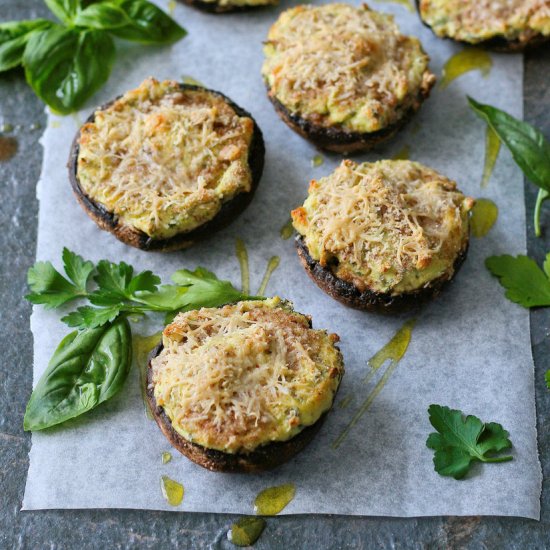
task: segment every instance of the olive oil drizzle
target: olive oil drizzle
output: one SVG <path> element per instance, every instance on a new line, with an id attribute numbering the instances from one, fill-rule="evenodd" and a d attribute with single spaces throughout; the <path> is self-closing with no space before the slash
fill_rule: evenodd
<path id="1" fill-rule="evenodd" d="M 161 490 L 164 497 L 168 503 L 172 506 L 179 506 L 183 500 L 184 494 L 184 489 L 183 485 L 176 481 L 168 477 L 163 475 L 161 478 Z"/>
<path id="2" fill-rule="evenodd" d="M 245 516 L 239 519 L 237 522 L 233 523 L 230 529 L 227 533 L 227 537 L 230 542 L 236 546 L 243 547 L 253 545 L 258 539 L 262 533 L 266 525 L 266 521 L 260 517 Z"/>
<path id="3" fill-rule="evenodd" d="M 199 81 L 192 77 L 188 75 L 182 75 L 182 82 L 185 84 L 203 87 L 205 86 Z"/>
<path id="4" fill-rule="evenodd" d="M 245 295 L 250 293 L 250 282 L 249 265 L 248 254 L 245 243 L 241 238 L 237 238 L 235 248 L 236 246 L 236 255 L 240 265 L 241 275 L 241 283 L 242 291 Z"/>
<path id="5" fill-rule="evenodd" d="M 354 398 L 353 394 L 349 394 L 342 399 L 338 405 L 340 409 L 344 409 L 347 408 L 353 399 Z"/>
<path id="6" fill-rule="evenodd" d="M 491 176 L 500 151 L 501 143 L 499 137 L 489 124 L 486 128 L 485 147 L 485 155 L 484 166 L 481 181 L 481 189 L 487 186 Z"/>
<path id="7" fill-rule="evenodd" d="M 370 370 L 363 382 L 368 383 L 379 369 L 389 360 L 391 362 L 380 379 L 361 405 L 351 420 L 339 436 L 332 444 L 332 448 L 337 449 L 347 436 L 350 431 L 361 418 L 368 409 L 376 397 L 382 390 L 399 363 L 407 351 L 411 338 L 412 332 L 416 319 L 411 319 L 406 322 L 396 333 L 389 342 L 370 359 L 368 363 Z"/>
<path id="8" fill-rule="evenodd" d="M 289 483 L 278 486 L 270 487 L 263 490 L 258 494 L 254 502 L 254 512 L 259 515 L 268 516 L 273 516 L 279 513 L 293 500 L 296 491 L 294 483 Z"/>
<path id="9" fill-rule="evenodd" d="M 280 235 L 282 239 L 287 240 L 292 236 L 294 228 L 293 229 L 292 219 L 290 218 L 280 230 Z"/>
<path id="10" fill-rule="evenodd" d="M 142 398 L 144 405 L 146 417 L 151 420 L 154 419 L 147 403 L 146 394 L 146 373 L 148 361 L 148 357 L 153 348 L 160 342 L 162 335 L 161 331 L 149 336 L 134 335 L 133 339 L 134 357 L 138 368 L 140 389 Z"/>
<path id="11" fill-rule="evenodd" d="M 410 146 L 408 145 L 404 145 L 392 158 L 392 160 L 409 160 L 410 158 Z"/>
<path id="12" fill-rule="evenodd" d="M 440 82 L 440 88 L 444 90 L 452 81 L 466 73 L 471 71 L 480 70 L 483 77 L 487 77 L 492 67 L 492 60 L 489 54 L 484 50 L 476 48 L 466 48 L 455 54 L 446 62 L 443 68 L 442 78 Z"/>
<path id="13" fill-rule="evenodd" d="M 312 158 L 311 163 L 312 167 L 317 167 L 321 166 L 324 162 L 324 158 L 322 155 L 318 154 Z"/>
<path id="14" fill-rule="evenodd" d="M 412 0 L 375 0 L 376 2 L 381 3 L 392 3 L 399 4 L 403 6 L 411 12 L 414 12 L 414 7 L 411 1 Z"/>
<path id="15" fill-rule="evenodd" d="M 163 465 L 167 464 L 168 463 L 172 460 L 172 456 L 170 452 L 169 452 L 166 451 L 161 454 L 161 461 Z"/>
<path id="16" fill-rule="evenodd" d="M 18 148 L 18 143 L 15 138 L 11 137 L 0 136 L 0 162 L 5 162 L 9 160 L 15 156 L 17 152 Z"/>
<path id="17" fill-rule="evenodd" d="M 280 256 L 272 256 L 268 262 L 265 273 L 261 282 L 260 286 L 258 290 L 258 296 L 264 296 L 266 289 L 272 274 L 279 265 L 280 263 Z"/>
<path id="18" fill-rule="evenodd" d="M 487 234 L 494 225 L 498 217 L 498 206 L 490 199 L 481 198 L 477 199 L 472 211 L 470 222 L 471 233 L 477 238 L 481 238 L 487 235 Z"/>

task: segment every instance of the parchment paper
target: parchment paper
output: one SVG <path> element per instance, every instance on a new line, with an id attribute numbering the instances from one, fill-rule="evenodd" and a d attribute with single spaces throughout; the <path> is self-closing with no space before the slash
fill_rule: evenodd
<path id="1" fill-rule="evenodd" d="M 324 165 L 313 168 L 311 162 L 317 151 L 280 121 L 266 98 L 260 74 L 262 59 L 261 43 L 279 12 L 294 3 L 283 1 L 280 8 L 234 15 L 212 16 L 178 5 L 174 15 L 190 34 L 173 48 L 149 48 L 119 43 L 117 60 L 110 82 L 78 116 L 52 117 L 43 137 L 44 159 L 38 194 L 40 201 L 37 259 L 59 262 L 63 245 L 88 258 L 130 262 L 138 269 L 151 269 L 167 279 L 177 268 L 204 266 L 239 285 L 240 273 L 234 251 L 236 237 L 245 239 L 250 259 L 253 292 L 257 289 L 269 257 L 279 254 L 281 262 L 266 291 L 291 299 L 298 310 L 312 315 L 315 325 L 339 333 L 346 371 L 336 406 L 312 444 L 287 464 L 270 473 L 258 475 L 227 475 L 208 472 L 173 451 L 174 460 L 162 466 L 161 453 L 172 449 L 154 422 L 146 418 L 140 394 L 138 371 L 133 369 L 123 390 L 114 399 L 81 418 L 54 429 L 33 434 L 24 509 L 63 508 L 135 508 L 211 512 L 251 513 L 254 496 L 265 487 L 290 482 L 296 483 L 296 497 L 282 513 L 322 513 L 405 516 L 440 515 L 508 515 L 538 518 L 541 474 L 537 453 L 533 372 L 527 311 L 505 299 L 501 288 L 482 265 L 487 255 L 526 252 L 522 177 L 507 151 L 502 151 L 489 187 L 480 191 L 485 127 L 467 107 L 465 95 L 497 105 L 516 116 L 522 117 L 522 56 L 491 54 L 494 65 L 487 79 L 472 71 L 443 91 L 436 88 L 412 123 L 387 146 L 358 160 L 389 158 L 407 144 L 411 147 L 411 158 L 432 166 L 457 181 L 464 193 L 494 199 L 501 213 L 494 229 L 484 239 L 473 239 L 467 261 L 449 290 L 420 312 L 409 350 L 368 411 L 337 450 L 330 447 L 374 385 L 363 384 L 368 359 L 388 341 L 408 316 L 390 317 L 357 312 L 341 306 L 312 284 L 298 262 L 292 240 L 281 240 L 279 233 L 291 210 L 305 199 L 309 179 L 330 173 L 342 157 L 324 155 Z M 133 250 L 98 228 L 79 207 L 71 192 L 65 166 L 74 131 L 94 107 L 133 87 L 150 75 L 160 79 L 190 75 L 212 89 L 219 89 L 253 114 L 264 132 L 267 150 L 265 171 L 257 194 L 249 209 L 223 233 L 186 251 L 167 255 Z M 432 403 L 444 404 L 504 425 L 512 434 L 514 460 L 506 464 L 475 466 L 469 478 L 461 482 L 436 475 L 425 441 L 431 430 L 426 409 Z M 59 340 L 68 332 L 57 313 L 36 307 L 31 320 L 34 337 L 34 379 L 36 384 Z M 372 2 L 374 8 L 394 13 L 403 32 L 418 35 L 432 58 L 431 69 L 439 75 L 445 61 L 461 47 L 436 38 L 403 6 Z M 160 490 L 160 475 L 167 475 L 185 485 L 184 502 L 176 509 L 165 503 Z M 155 327 L 133 324 L 134 333 L 151 334 Z M 347 408 L 339 408 L 339 402 L 352 392 L 356 398 Z"/>

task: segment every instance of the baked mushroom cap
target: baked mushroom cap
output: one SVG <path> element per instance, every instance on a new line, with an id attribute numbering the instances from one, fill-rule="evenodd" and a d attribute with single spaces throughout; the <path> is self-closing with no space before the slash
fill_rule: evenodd
<path id="1" fill-rule="evenodd" d="M 245 11 L 277 5 L 279 0 L 179 0 L 187 5 L 209 13 L 223 13 Z"/>
<path id="2" fill-rule="evenodd" d="M 218 308 L 206 308 L 180 314 L 164 330 L 162 343 L 152 354 L 147 373 L 147 395 L 150 407 L 159 426 L 174 447 L 196 463 L 214 471 L 243 472 L 261 471 L 280 465 L 298 452 L 313 438 L 331 407 L 344 371 L 341 353 L 335 344 L 339 340 L 336 335 L 311 328 L 310 318 L 294 311 L 287 302 L 274 298 L 266 300 L 243 301 Z"/>
<path id="3" fill-rule="evenodd" d="M 74 193 L 86 212 L 101 228 L 110 231 L 124 243 L 146 250 L 168 251 L 187 247 L 230 223 L 250 202 L 262 174 L 265 150 L 261 131 L 251 116 L 222 94 L 199 86 L 147 79 L 137 88 L 96 110 L 81 128 L 74 139 L 69 160 L 69 176 Z"/>
<path id="4" fill-rule="evenodd" d="M 310 183 L 308 198 L 303 205 L 292 212 L 293 224 L 299 235 L 296 241 L 298 254 L 308 274 L 329 295 L 351 307 L 375 311 L 400 311 L 435 296 L 454 275 L 465 258 L 469 240 L 469 213 L 475 201 L 457 190 L 455 183 L 434 170 L 415 162 L 398 160 L 359 164 L 346 159 L 331 175 Z"/>
<path id="5" fill-rule="evenodd" d="M 265 57 L 262 73 L 270 99 L 278 113 L 289 126 L 321 148 L 339 152 L 352 152 L 366 150 L 389 138 L 417 111 L 435 83 L 435 77 L 428 69 L 429 60 L 417 38 L 402 35 L 390 15 L 370 10 L 366 5 L 355 7 L 345 4 L 328 4 L 321 6 L 302 5 L 283 12 L 270 29 L 264 48 Z"/>
<path id="6" fill-rule="evenodd" d="M 421 19 L 438 36 L 443 37 L 500 51 L 519 51 L 542 44 L 550 39 L 550 7 L 545 0 L 416 0 L 417 6 Z"/>

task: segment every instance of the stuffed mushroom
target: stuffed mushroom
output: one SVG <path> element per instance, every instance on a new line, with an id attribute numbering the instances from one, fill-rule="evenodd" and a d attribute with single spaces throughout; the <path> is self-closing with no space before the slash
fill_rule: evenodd
<path id="1" fill-rule="evenodd" d="M 288 460 L 307 445 L 319 429 L 332 404 L 344 371 L 341 353 L 336 345 L 338 337 L 325 331 L 312 329 L 310 318 L 294 311 L 289 303 L 276 298 L 264 300 L 243 301 L 217 308 L 205 308 L 180 314 L 165 328 L 161 345 L 153 351 L 147 373 L 147 397 L 157 423 L 172 445 L 193 461 L 212 471 L 237 472 L 252 472 L 270 469 Z"/>
<path id="2" fill-rule="evenodd" d="M 378 311 L 400 311 L 435 296 L 456 273 L 465 258 L 469 241 L 469 213 L 475 202 L 458 191 L 455 183 L 432 169 L 411 161 L 382 161 L 358 164 L 346 159 L 331 175 L 310 183 L 308 196 L 303 205 L 292 212 L 293 224 L 298 233 L 296 242 L 298 254 L 308 274 L 327 293 L 344 304 L 359 309 Z"/>
<path id="3" fill-rule="evenodd" d="M 168 81 L 160 82 L 152 78 L 146 80 L 138 87 L 95 111 L 79 131 L 73 143 L 69 161 L 69 175 L 75 195 L 89 216 L 102 228 L 111 232 L 124 243 L 146 250 L 166 251 L 184 248 L 231 222 L 250 202 L 262 174 L 264 158 L 264 144 L 261 131 L 251 116 L 220 93 L 197 86 Z"/>
<path id="4" fill-rule="evenodd" d="M 264 49 L 265 57 L 262 73 L 270 99 L 281 118 L 293 129 L 321 148 L 333 151 L 347 153 L 366 150 L 392 137 L 419 108 L 435 83 L 435 77 L 428 68 L 429 59 L 417 38 L 401 35 L 391 16 L 373 11 L 365 5 L 355 7 L 345 4 L 328 4 L 320 6 L 303 5 L 284 11 L 271 28 Z"/>

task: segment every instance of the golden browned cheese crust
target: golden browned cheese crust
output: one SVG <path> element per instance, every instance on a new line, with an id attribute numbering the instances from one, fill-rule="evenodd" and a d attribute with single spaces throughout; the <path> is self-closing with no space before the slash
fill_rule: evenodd
<path id="1" fill-rule="evenodd" d="M 428 59 L 417 38 L 401 35 L 391 16 L 373 11 L 365 5 L 357 8 L 346 4 L 329 4 L 321 6 L 302 5 L 285 11 L 270 29 L 264 49 L 265 55 L 262 73 L 271 95 L 291 113 L 322 127 L 338 126 L 347 131 L 363 133 L 376 132 L 397 122 L 418 103 L 418 98 L 426 96 L 436 79 L 428 68 Z"/>
<path id="2" fill-rule="evenodd" d="M 155 239 L 167 239 L 179 233 L 190 231 L 214 218 L 223 204 L 240 193 L 251 191 L 252 179 L 248 159 L 249 149 L 255 125 L 250 118 L 238 116 L 233 109 L 222 97 L 207 90 L 195 89 L 182 89 L 177 82 L 147 79 L 136 89 L 128 92 L 107 107 L 96 112 L 93 122 L 86 123 L 80 131 L 77 171 L 80 186 L 89 197 L 126 224 Z"/>
<path id="3" fill-rule="evenodd" d="M 535 37 L 550 37 L 550 0 L 420 0 L 419 5 L 421 17 L 425 23 L 429 25 L 437 35 L 475 44 L 498 38 L 511 42 L 528 43 Z"/>
<path id="4" fill-rule="evenodd" d="M 309 318 L 296 312 L 277 298 L 267 300 L 242 302 L 218 308 L 206 308 L 181 314 L 163 331 L 163 351 L 151 361 L 153 390 L 156 404 L 164 409 L 174 429 L 187 440 L 206 448 L 232 453 L 245 453 L 272 442 L 288 440 L 316 422 L 330 408 L 343 373 L 341 355 L 335 344 L 339 337 L 310 328 Z"/>
<path id="5" fill-rule="evenodd" d="M 398 294 L 413 291 L 444 275 L 451 276 L 456 257 L 465 250 L 468 240 L 468 213 L 475 202 L 457 190 L 455 182 L 418 163 L 409 161 L 383 161 L 359 164 L 346 159 L 332 174 L 310 184 L 308 197 L 303 205 L 292 212 L 294 227 L 302 236 L 312 258 L 331 270 L 338 278 L 353 284 L 361 291 Z"/>

